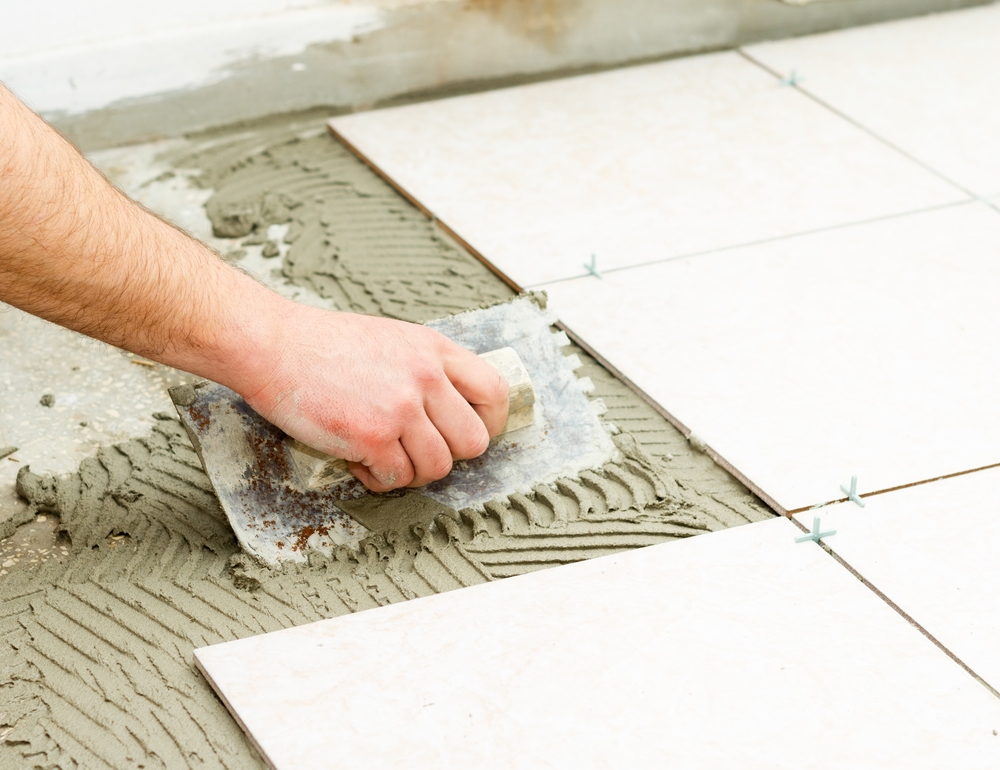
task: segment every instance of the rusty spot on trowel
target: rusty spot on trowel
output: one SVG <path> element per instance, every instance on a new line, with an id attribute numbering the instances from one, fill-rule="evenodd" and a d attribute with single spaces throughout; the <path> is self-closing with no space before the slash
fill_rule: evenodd
<path id="1" fill-rule="evenodd" d="M 204 432 L 208 430 L 210 423 L 210 417 L 207 405 L 196 403 L 189 408 L 188 412 L 192 420 L 195 424 L 199 432 Z"/>
<path id="2" fill-rule="evenodd" d="M 321 526 L 305 526 L 296 533 L 293 534 L 296 540 L 292 547 L 292 551 L 301 551 L 305 550 L 308 540 L 312 535 L 317 534 L 321 537 L 325 537 L 329 531 L 327 526 L 319 525 Z"/>
<path id="3" fill-rule="evenodd" d="M 286 435 L 261 417 L 236 394 L 220 386 L 212 386 L 198 391 L 197 400 L 188 406 L 178 406 L 178 411 L 196 446 L 222 505 L 241 543 L 257 555 L 272 563 L 278 558 L 274 549 L 285 553 L 306 551 L 310 537 L 317 533 L 333 541 L 337 536 L 351 538 L 366 531 L 337 506 L 339 500 L 357 498 L 366 492 L 362 484 L 354 479 L 320 490 L 307 489 L 299 480 L 286 448 Z M 230 457 L 242 457 L 235 464 Z"/>

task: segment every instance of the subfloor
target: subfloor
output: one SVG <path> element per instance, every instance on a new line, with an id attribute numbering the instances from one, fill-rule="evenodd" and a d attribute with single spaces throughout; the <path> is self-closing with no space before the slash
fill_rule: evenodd
<path id="1" fill-rule="evenodd" d="M 253 767 L 261 764 L 241 731 L 192 664 L 193 648 L 549 567 L 765 519 L 772 515 L 745 488 L 689 444 L 663 417 L 577 348 L 611 423 L 618 427 L 622 461 L 493 505 L 480 517 L 439 509 L 406 526 L 385 527 L 355 552 L 345 550 L 278 573 L 259 569 L 243 558 L 203 472 L 163 393 L 166 386 L 187 377 L 7 310 L 0 314 L 5 356 L 0 411 L 0 444 L 19 448 L 1 461 L 0 511 L 11 535 L 0 543 L 0 766 L 66 767 Z M 328 135 L 321 123 L 289 121 L 98 153 L 93 159 L 131 195 L 179 224 L 284 293 L 311 304 L 422 321 L 510 296 L 506 286 Z M 235 209 L 254 212 L 234 229 L 224 215 Z M 406 497 L 393 501 L 401 520 L 412 519 Z"/>

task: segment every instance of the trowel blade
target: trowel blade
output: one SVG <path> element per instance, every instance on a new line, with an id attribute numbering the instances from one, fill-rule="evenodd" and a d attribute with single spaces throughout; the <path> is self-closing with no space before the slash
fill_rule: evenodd
<path id="1" fill-rule="evenodd" d="M 553 332 L 554 317 L 544 307 L 544 295 L 527 295 L 490 307 L 461 313 L 426 324 L 478 354 L 508 346 L 516 350 L 529 374 L 536 393 L 534 424 L 498 437 L 479 459 L 457 462 L 447 478 L 423 488 L 418 492 L 454 509 L 479 508 L 489 500 L 503 500 L 515 492 L 529 493 L 536 486 L 598 467 L 617 456 L 615 446 L 601 418 L 603 404 L 586 397 L 593 384 L 573 373 L 580 360 L 561 351 L 569 341 L 564 332 Z M 371 494 L 353 478 L 321 489 L 308 489 L 289 459 L 285 434 L 255 413 L 238 394 L 217 384 L 204 383 L 171 390 L 177 409 L 238 538 L 245 550 L 271 567 L 288 560 L 303 561 L 310 547 L 328 553 L 338 544 L 355 548 L 369 531 L 341 509 L 337 503 Z"/>

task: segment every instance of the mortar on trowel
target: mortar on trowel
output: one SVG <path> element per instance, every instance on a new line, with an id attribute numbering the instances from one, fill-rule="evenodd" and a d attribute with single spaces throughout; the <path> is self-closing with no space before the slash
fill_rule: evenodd
<path id="1" fill-rule="evenodd" d="M 343 509 L 367 498 L 376 505 L 389 498 L 418 494 L 457 512 L 467 507 L 480 510 L 490 501 L 503 501 L 514 493 L 531 494 L 535 487 L 602 465 L 616 456 L 615 445 L 600 418 L 604 404 L 586 398 L 593 386 L 588 379 L 575 377 L 580 360 L 561 351 L 569 342 L 564 332 L 553 331 L 554 317 L 545 309 L 545 295 L 525 295 L 503 303 L 431 321 L 427 325 L 492 363 L 509 382 L 510 412 L 503 430 L 478 459 L 456 462 L 450 475 L 420 489 L 375 496 L 348 472 L 346 464 L 296 442 L 254 412 L 239 395 L 220 385 L 205 382 L 171 389 L 174 402 L 243 550 L 268 566 L 277 566 L 284 561 L 303 561 L 311 548 L 329 554 L 337 546 L 355 548 L 372 533 Z"/>

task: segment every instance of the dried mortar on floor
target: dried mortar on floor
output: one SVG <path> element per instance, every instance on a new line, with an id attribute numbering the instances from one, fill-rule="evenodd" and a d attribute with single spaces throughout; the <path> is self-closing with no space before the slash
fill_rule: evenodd
<path id="1" fill-rule="evenodd" d="M 580 350 L 575 349 L 616 427 L 621 461 L 487 505 L 484 513 L 460 513 L 412 493 L 379 507 L 351 511 L 375 533 L 357 552 L 345 548 L 274 573 L 258 567 L 241 554 L 183 429 L 169 414 L 158 414 L 148 435 L 101 448 L 71 475 L 56 477 L 22 470 L 17 485 L 35 517 L 31 548 L 56 554 L 13 568 L 0 581 L 0 767 L 263 767 L 262 762 L 192 663 L 193 648 L 553 566 L 763 519 L 771 515 L 743 487 L 688 444 L 668 422 Z M 191 184 L 190 196 L 205 203 L 215 234 L 197 233 L 236 261 L 266 258 L 267 282 L 338 308 L 422 321 L 510 296 L 505 286 L 319 127 L 287 121 L 281 125 L 208 135 L 170 144 L 155 161 L 173 168 L 157 184 Z M 17 532 L 1 546 L 25 550 Z"/>

